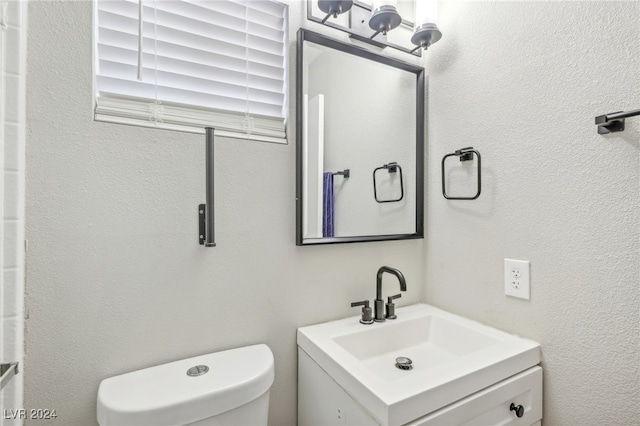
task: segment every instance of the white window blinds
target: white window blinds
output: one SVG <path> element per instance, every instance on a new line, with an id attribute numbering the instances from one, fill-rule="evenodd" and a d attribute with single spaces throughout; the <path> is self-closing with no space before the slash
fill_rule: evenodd
<path id="1" fill-rule="evenodd" d="M 215 127 L 216 135 L 286 143 L 287 79 L 286 43 L 287 35 L 287 6 L 278 2 L 266 0 L 96 0 L 95 69 L 95 120 L 204 133 L 204 127 Z M 139 44 L 143 48 L 139 57 Z"/>

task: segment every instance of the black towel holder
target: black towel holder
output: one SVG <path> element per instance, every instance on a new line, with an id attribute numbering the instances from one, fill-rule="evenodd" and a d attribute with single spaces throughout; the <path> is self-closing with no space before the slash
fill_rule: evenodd
<path id="1" fill-rule="evenodd" d="M 395 162 L 391 162 L 375 169 L 374 168 L 373 175 L 374 197 L 378 203 L 384 203 L 397 202 L 401 201 L 404 197 L 404 190 L 402 169 L 400 165 Z M 377 191 L 376 172 L 382 169 L 387 169 L 389 173 L 395 173 L 399 171 L 400 185 L 401 192 L 400 193 L 400 197 L 395 199 L 383 200 L 378 199 L 377 195 Z"/>
<path id="2" fill-rule="evenodd" d="M 606 134 L 618 132 L 625 130 L 625 118 L 640 116 L 640 109 L 624 112 L 622 111 L 599 116 L 595 117 L 595 123 L 597 127 L 598 134 Z"/>
<path id="3" fill-rule="evenodd" d="M 441 163 L 442 191 L 444 198 L 451 200 L 475 200 L 480 196 L 481 192 L 481 156 L 479 152 L 472 147 L 466 147 L 444 156 Z M 478 160 L 477 165 L 477 191 L 475 195 L 471 197 L 454 197 L 447 195 L 446 191 L 445 174 L 445 162 L 448 157 L 454 156 L 458 156 L 461 162 L 473 160 L 474 153 Z"/>
<path id="4" fill-rule="evenodd" d="M 346 170 L 336 172 L 332 172 L 332 174 L 333 176 L 338 175 L 340 175 L 344 177 L 345 179 L 350 177 L 350 169 L 344 169 Z"/>
<path id="5" fill-rule="evenodd" d="M 206 192 L 206 203 L 198 205 L 199 215 L 198 223 L 199 225 L 199 244 L 208 247 L 215 247 L 215 213 L 214 206 L 215 202 L 214 179 L 214 171 L 215 155 L 214 150 L 215 132 L 215 128 L 205 127 L 206 180 L 205 184 Z"/>

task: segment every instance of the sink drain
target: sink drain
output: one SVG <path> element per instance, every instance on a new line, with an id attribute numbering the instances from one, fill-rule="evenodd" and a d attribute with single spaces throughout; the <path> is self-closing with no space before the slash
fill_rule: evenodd
<path id="1" fill-rule="evenodd" d="M 413 368 L 411 359 L 406 357 L 399 357 L 395 359 L 396 363 L 396 365 L 395 363 L 396 368 L 403 370 L 410 370 Z"/>

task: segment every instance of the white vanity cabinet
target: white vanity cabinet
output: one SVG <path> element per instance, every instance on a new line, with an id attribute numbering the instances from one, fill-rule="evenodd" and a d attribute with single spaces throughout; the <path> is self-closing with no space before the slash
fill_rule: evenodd
<path id="1" fill-rule="evenodd" d="M 396 309 L 397 319 L 368 325 L 361 324 L 357 316 L 299 328 L 297 334 L 299 353 L 299 425 L 379 425 L 384 426 L 417 425 L 535 425 L 542 417 L 542 370 L 540 366 L 540 346 L 537 342 L 499 330 L 426 304 L 417 304 Z"/>
<path id="2" fill-rule="evenodd" d="M 476 425 L 539 425 L 542 417 L 542 368 L 534 366 L 450 404 L 424 415 L 405 424 L 412 426 Z M 368 412 L 365 407 L 353 398 L 303 350 L 298 347 L 298 422 L 299 426 L 356 425 L 384 425 Z M 515 412 L 510 409 L 512 403 L 516 407 L 521 405 L 523 409 L 523 417 L 517 417 Z"/>

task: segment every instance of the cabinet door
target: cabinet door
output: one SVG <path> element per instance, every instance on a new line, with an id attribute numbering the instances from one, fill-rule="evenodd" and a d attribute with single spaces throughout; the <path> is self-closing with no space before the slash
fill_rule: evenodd
<path id="1" fill-rule="evenodd" d="M 542 367 L 533 367 L 498 383 L 406 425 L 411 426 L 475 425 L 515 425 L 530 426 L 542 419 Z M 512 403 L 516 406 L 522 405 L 524 412 L 523 417 L 517 417 L 515 412 L 509 409 Z"/>
<path id="2" fill-rule="evenodd" d="M 349 395 L 313 360 L 302 350 L 298 347 L 298 426 L 336 426 L 343 425 L 378 426 L 377 422 Z"/>

